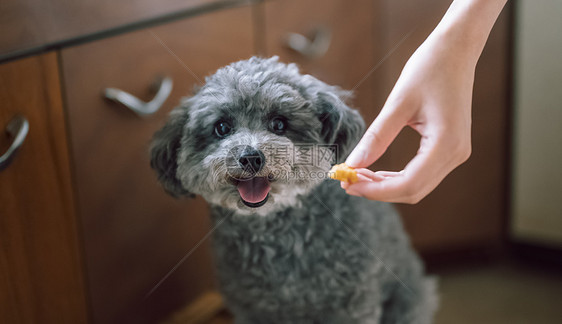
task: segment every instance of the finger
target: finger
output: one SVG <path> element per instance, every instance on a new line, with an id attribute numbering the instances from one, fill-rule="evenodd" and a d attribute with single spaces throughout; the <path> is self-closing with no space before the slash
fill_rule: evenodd
<path id="1" fill-rule="evenodd" d="M 383 181 L 387 178 L 402 176 L 404 172 L 378 171 L 374 172 L 368 169 L 356 169 L 358 176 L 358 178 L 363 179 L 367 178 L 371 182 L 373 181 L 378 182 Z M 343 182 L 341 187 L 350 193 L 355 195 L 359 195 L 359 193 L 352 190 L 348 190 L 351 184 Z M 358 186 L 354 186 L 355 189 Z"/>
<path id="2" fill-rule="evenodd" d="M 403 171 L 396 172 L 394 171 L 378 171 L 374 173 L 381 178 L 385 178 L 401 176 L 403 175 Z"/>
<path id="3" fill-rule="evenodd" d="M 358 176 L 358 181 L 372 181 L 372 179 L 371 178 L 359 173 L 358 171 L 357 178 Z M 341 181 L 340 184 L 341 188 L 346 189 L 349 187 L 350 183 L 346 181 Z M 374 179 L 382 180 L 382 178 L 378 178 L 374 175 L 373 174 Z"/>
<path id="4" fill-rule="evenodd" d="M 395 100 L 386 103 L 381 112 L 367 130 L 358 144 L 346 160 L 346 164 L 352 167 L 367 167 L 376 161 L 386 150 L 402 129 L 407 123 L 408 119 L 398 106 L 394 104 Z"/>
<path id="5" fill-rule="evenodd" d="M 384 179 L 384 177 L 380 175 L 379 176 L 379 172 L 374 172 L 368 169 L 363 168 L 354 169 L 357 173 L 359 181 L 366 181 L 364 180 L 373 181 L 380 181 Z"/>
<path id="6" fill-rule="evenodd" d="M 427 150 L 420 149 L 417 155 L 410 162 L 402 172 L 384 172 L 380 175 L 385 175 L 384 180 L 376 182 L 358 182 L 347 187 L 347 192 L 351 194 L 360 195 L 370 199 L 390 202 L 417 203 L 433 190 L 455 166 L 446 158 L 447 154 L 439 151 L 438 147 Z"/>
<path id="7" fill-rule="evenodd" d="M 379 182 L 366 182 L 356 183 L 347 187 L 345 192 L 350 195 L 361 196 L 373 200 L 383 201 L 390 202 L 403 202 L 400 196 L 398 196 L 396 191 L 390 189 L 394 186 L 391 182 L 395 179 L 386 179 Z"/>

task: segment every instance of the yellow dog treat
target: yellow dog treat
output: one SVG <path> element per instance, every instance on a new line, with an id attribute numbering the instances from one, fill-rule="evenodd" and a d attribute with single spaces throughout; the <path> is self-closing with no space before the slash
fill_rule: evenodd
<path id="1" fill-rule="evenodd" d="M 344 163 L 341 164 L 336 165 L 335 164 L 329 172 L 330 179 L 331 178 L 337 180 L 353 183 L 357 182 L 358 180 L 357 172 L 355 170 Z"/>

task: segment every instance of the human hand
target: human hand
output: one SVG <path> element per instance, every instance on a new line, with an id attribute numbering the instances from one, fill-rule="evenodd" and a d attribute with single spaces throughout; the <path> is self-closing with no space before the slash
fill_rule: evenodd
<path id="1" fill-rule="evenodd" d="M 454 169 L 467 160 L 471 152 L 471 116 L 472 94 L 475 68 L 478 57 L 473 58 L 471 52 L 461 53 L 456 52 L 446 34 L 434 33 L 421 45 L 408 61 L 379 115 L 370 126 L 357 146 L 347 159 L 346 164 L 357 169 L 360 182 L 350 184 L 342 181 L 342 186 L 348 194 L 362 196 L 369 199 L 392 202 L 417 203 L 427 195 Z M 365 168 L 377 160 L 385 151 L 404 126 L 410 126 L 421 135 L 420 147 L 416 155 L 401 172 L 382 171 L 373 172 Z"/>
<path id="2" fill-rule="evenodd" d="M 357 168 L 359 182 L 352 184 L 342 182 L 342 186 L 348 194 L 366 197 L 368 199 L 392 202 L 417 203 L 427 195 L 454 169 L 469 158 L 471 151 L 471 109 L 475 67 L 492 28 L 507 0 L 454 0 L 449 9 L 439 24 L 427 39 L 409 59 L 379 115 L 371 125 L 346 162 L 349 166 Z M 404 126 L 410 126 L 421 135 L 420 147 L 416 155 L 401 172 L 380 171 L 374 172 L 364 168 L 377 161 Z"/>

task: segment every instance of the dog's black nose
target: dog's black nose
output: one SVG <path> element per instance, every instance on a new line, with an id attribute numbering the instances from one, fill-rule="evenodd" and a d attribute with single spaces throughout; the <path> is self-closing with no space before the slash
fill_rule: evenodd
<path id="1" fill-rule="evenodd" d="M 239 158 L 239 164 L 244 170 L 253 174 L 258 173 L 262 168 L 265 163 L 265 157 L 261 151 L 253 148 L 254 147 L 246 146 L 242 152 Z"/>

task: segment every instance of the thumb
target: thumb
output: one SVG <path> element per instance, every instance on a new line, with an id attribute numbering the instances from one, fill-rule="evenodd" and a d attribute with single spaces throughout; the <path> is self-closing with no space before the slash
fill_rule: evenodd
<path id="1" fill-rule="evenodd" d="M 369 127 L 358 144 L 351 153 L 346 160 L 346 164 L 355 168 L 366 168 L 376 161 L 385 151 L 406 124 L 408 120 L 399 111 L 400 106 L 391 106 L 386 103 L 380 113 Z"/>

